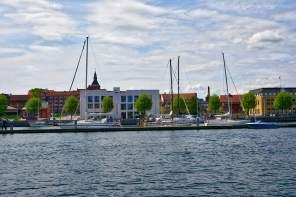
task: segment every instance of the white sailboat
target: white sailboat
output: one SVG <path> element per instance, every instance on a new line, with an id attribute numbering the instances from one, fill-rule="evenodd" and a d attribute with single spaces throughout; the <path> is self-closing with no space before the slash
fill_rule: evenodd
<path id="1" fill-rule="evenodd" d="M 86 119 L 84 120 L 79 120 L 76 125 L 73 122 L 72 126 L 78 126 L 76 127 L 79 128 L 95 128 L 114 127 L 118 127 L 120 126 L 120 122 L 115 121 L 111 118 L 113 114 L 109 113 L 89 113 L 87 110 L 86 113 Z M 84 42 L 80 57 L 78 63 L 70 89 L 70 91 L 72 86 L 75 78 L 76 73 L 80 62 L 81 57 L 85 47 L 86 45 L 86 74 L 85 89 L 87 89 L 87 85 L 88 85 L 87 81 L 88 71 L 88 51 L 89 39 L 87 36 L 86 39 Z M 95 73 L 94 77 L 94 81 L 97 85 L 98 84 L 97 79 L 96 73 Z M 70 123 L 63 125 L 60 126 L 66 126 L 64 127 L 70 126 Z M 86 102 L 86 109 L 88 108 Z M 84 95 L 85 97 L 87 96 L 85 95 Z"/>
<path id="2" fill-rule="evenodd" d="M 156 119 L 159 124 L 166 126 L 189 126 L 196 125 L 198 121 L 199 118 L 194 116 L 190 114 L 188 109 L 186 105 L 186 107 L 188 112 L 188 114 L 184 115 L 180 115 L 179 110 L 176 116 L 172 110 L 170 113 L 171 114 L 163 114 L 159 117 Z M 171 107 L 172 109 L 173 101 L 173 86 L 172 73 L 172 69 L 171 58 L 170 60 L 170 72 L 171 90 Z M 178 102 L 179 100 L 179 59 L 180 57 L 178 56 L 178 98 Z M 179 109 L 179 106 L 178 107 Z"/>
<path id="3" fill-rule="evenodd" d="M 228 82 L 227 75 L 226 66 L 225 62 L 224 53 L 222 52 L 223 61 L 225 78 L 226 87 L 228 103 L 228 112 L 224 114 L 220 115 L 215 115 L 215 118 L 213 119 L 209 119 L 204 122 L 205 126 L 226 126 L 239 125 L 243 125 L 251 121 L 247 120 L 233 120 L 232 117 L 230 102 L 230 95 L 228 86 Z"/>

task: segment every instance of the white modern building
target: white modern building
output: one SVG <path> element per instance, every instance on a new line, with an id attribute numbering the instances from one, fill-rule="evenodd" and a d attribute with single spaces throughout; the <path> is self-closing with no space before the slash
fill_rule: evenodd
<path id="1" fill-rule="evenodd" d="M 108 96 L 113 99 L 113 109 L 111 113 L 112 114 L 112 118 L 117 119 L 133 119 L 138 117 L 138 113 L 135 108 L 135 102 L 139 96 L 139 95 L 144 94 L 150 96 L 152 100 L 152 107 L 150 111 L 147 111 L 147 114 L 159 115 L 160 111 L 160 101 L 159 90 L 131 90 L 121 91 L 119 87 L 115 87 L 111 92 L 105 89 L 101 89 L 99 84 L 97 81 L 97 77 L 95 72 L 94 76 L 94 80 L 92 84 L 86 89 L 80 89 L 80 119 L 86 119 L 92 114 L 98 114 L 102 112 L 102 101 L 104 97 Z"/>

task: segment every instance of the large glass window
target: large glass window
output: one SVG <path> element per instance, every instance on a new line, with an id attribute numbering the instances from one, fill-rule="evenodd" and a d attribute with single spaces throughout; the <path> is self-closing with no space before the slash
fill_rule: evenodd
<path id="1" fill-rule="evenodd" d="M 129 103 L 133 102 L 133 96 L 128 96 L 128 101 Z"/>
<path id="2" fill-rule="evenodd" d="M 136 102 L 138 98 L 138 96 L 134 96 L 134 102 Z"/>
<path id="3" fill-rule="evenodd" d="M 95 96 L 95 102 L 100 102 L 100 96 Z"/>
<path id="4" fill-rule="evenodd" d="M 88 109 L 92 109 L 93 108 L 93 104 L 88 104 Z"/>
<path id="5" fill-rule="evenodd" d="M 121 102 L 126 102 L 126 96 L 121 96 Z"/>
<path id="6" fill-rule="evenodd" d="M 126 110 L 126 104 L 121 104 L 121 110 Z"/>
<path id="7" fill-rule="evenodd" d="M 128 119 L 133 119 L 133 112 L 128 112 Z"/>
<path id="8" fill-rule="evenodd" d="M 121 112 L 121 117 L 122 119 L 126 119 L 126 112 Z"/>
<path id="9" fill-rule="evenodd" d="M 99 109 L 100 108 L 100 104 L 96 103 L 95 104 L 95 109 Z"/>
<path id="10" fill-rule="evenodd" d="M 133 104 L 128 104 L 128 110 L 133 110 Z"/>
<path id="11" fill-rule="evenodd" d="M 88 102 L 93 102 L 93 96 L 88 96 Z"/>

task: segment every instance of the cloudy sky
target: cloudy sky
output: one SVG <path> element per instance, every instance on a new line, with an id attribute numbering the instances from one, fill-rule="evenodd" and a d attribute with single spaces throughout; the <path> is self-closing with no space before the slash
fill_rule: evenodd
<path id="1" fill-rule="evenodd" d="M 36 87 L 60 90 L 65 90 L 69 88 L 85 37 L 89 35 L 89 79 L 93 74 L 96 69 L 102 88 L 110 89 L 115 86 L 119 86 L 123 89 L 159 89 L 165 92 L 169 87 L 169 73 L 168 62 L 171 57 L 175 71 L 177 63 L 177 56 L 180 56 L 181 82 L 181 88 L 182 92 L 195 91 L 203 98 L 207 85 L 211 86 L 213 92 L 224 93 L 225 89 L 223 74 L 223 64 L 221 52 L 224 51 L 227 65 L 238 92 L 242 93 L 250 89 L 262 87 L 280 86 L 279 75 L 283 86 L 295 86 L 296 64 L 296 0 L 267 0 L 263 1 L 253 0 L 139 0 L 7 0 L 0 0 L 0 92 L 19 94 L 26 93 L 28 89 Z M 85 87 L 85 56 L 84 55 L 73 89 Z M 236 93 L 235 87 L 231 84 L 231 93 Z"/>

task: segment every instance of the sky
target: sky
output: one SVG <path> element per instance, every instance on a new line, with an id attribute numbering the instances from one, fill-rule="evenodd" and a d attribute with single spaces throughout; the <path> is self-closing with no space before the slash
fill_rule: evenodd
<path id="1" fill-rule="evenodd" d="M 92 81 L 94 70 L 98 75 L 98 80 L 102 88 L 109 89 L 119 86 L 122 90 L 129 89 L 158 89 L 162 92 L 168 92 L 170 87 L 169 66 L 169 59 L 171 59 L 174 72 L 174 91 L 176 91 L 177 59 L 180 55 L 180 86 L 181 92 L 197 92 L 199 97 L 205 97 L 207 86 L 211 86 L 211 93 L 225 94 L 225 87 L 222 53 L 224 51 L 230 85 L 231 94 L 244 93 L 251 89 L 264 87 L 295 86 L 296 65 L 296 0 L 218 0 L 93 0 L 0 0 L 0 92 L 16 94 L 26 94 L 29 89 L 37 87 L 58 90 L 69 90 L 85 37 L 89 35 L 89 66 L 88 83 Z M 85 53 L 82 58 L 74 84 L 72 89 L 85 88 Z"/>

